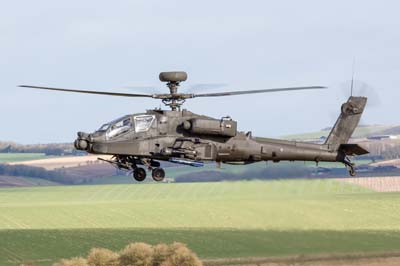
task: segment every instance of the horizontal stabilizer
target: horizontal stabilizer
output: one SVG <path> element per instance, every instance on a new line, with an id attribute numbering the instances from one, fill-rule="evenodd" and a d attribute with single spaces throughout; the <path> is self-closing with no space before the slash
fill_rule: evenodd
<path id="1" fill-rule="evenodd" d="M 341 144 L 339 148 L 339 150 L 344 152 L 345 154 L 349 156 L 360 155 L 368 154 L 369 153 L 368 151 L 357 144 Z"/>

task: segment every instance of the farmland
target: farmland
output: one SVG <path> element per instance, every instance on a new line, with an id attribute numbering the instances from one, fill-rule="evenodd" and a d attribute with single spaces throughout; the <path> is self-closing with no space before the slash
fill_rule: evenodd
<path id="1" fill-rule="evenodd" d="M 281 181 L 268 181 L 174 184 L 151 184 L 10 188 L 0 190 L 0 265 L 18 265 L 24 261 L 32 261 L 37 265 L 50 265 L 59 258 L 83 255 L 94 245 L 118 250 L 129 242 L 142 241 L 151 243 L 181 241 L 186 243 L 203 258 L 215 258 L 273 256 L 304 254 L 395 251 L 400 249 L 399 212 L 400 193 L 379 193 L 348 183 L 331 180 L 299 180 Z"/>
<path id="2" fill-rule="evenodd" d="M 44 159 L 49 157 L 42 153 L 0 153 L 0 163 L 19 162 L 34 160 L 43 159 Z"/>
<path id="3" fill-rule="evenodd" d="M 89 156 L 82 156 L 60 157 L 49 157 L 41 159 L 27 160 L 22 161 L 20 160 L 9 162 L 10 165 L 17 165 L 22 164 L 30 166 L 41 167 L 45 168 L 47 170 L 52 170 L 61 168 L 78 167 L 82 165 L 86 165 L 96 163 L 102 163 L 97 159 L 100 157 L 104 159 L 109 159 L 111 156 L 103 156 L 91 155 Z"/>

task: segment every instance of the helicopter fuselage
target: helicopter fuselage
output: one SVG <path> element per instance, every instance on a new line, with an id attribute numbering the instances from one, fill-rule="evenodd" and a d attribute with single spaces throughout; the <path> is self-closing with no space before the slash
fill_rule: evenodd
<path id="1" fill-rule="evenodd" d="M 350 138 L 359 122 L 367 101 L 365 97 L 350 97 L 347 102 L 342 105 L 340 116 L 324 144 L 309 143 L 252 137 L 251 132 L 241 132 L 237 130 L 237 122 L 228 117 L 217 119 L 202 115 L 198 115 L 186 110 L 181 111 L 181 107 L 186 100 L 196 98 L 233 96 L 237 95 L 322 89 L 327 87 L 317 86 L 296 87 L 250 90 L 228 91 L 209 93 L 178 93 L 179 84 L 187 80 L 187 73 L 182 71 L 160 72 L 159 77 L 161 83 L 165 81 L 170 93 L 157 93 L 151 94 L 96 91 L 25 85 L 19 86 L 41 90 L 137 98 L 147 98 L 158 99 L 172 110 L 168 111 L 156 109 L 140 114 L 128 115 L 103 125 L 100 129 L 91 134 L 79 132 L 78 137 L 75 141 L 75 148 L 94 154 L 106 154 L 113 155 L 112 159 L 107 161 L 119 168 L 133 171 L 136 181 L 143 181 L 146 177 L 146 170 L 136 165 L 145 165 L 152 173 L 153 180 L 160 181 L 164 179 L 165 173 L 159 161 L 167 161 L 195 166 L 200 166 L 203 161 L 216 161 L 217 163 L 246 164 L 262 161 L 271 161 L 278 162 L 284 160 L 290 161 L 341 162 L 347 166 L 351 175 L 355 173 L 348 156 L 367 154 L 366 150 L 356 144 L 347 144 Z"/>
<path id="2" fill-rule="evenodd" d="M 236 122 L 226 117 L 219 119 L 198 115 L 188 111 L 150 110 L 143 114 L 135 114 L 126 116 L 91 134 L 79 133 L 75 145 L 77 149 L 85 150 L 93 154 L 107 154 L 121 156 L 130 156 L 147 159 L 164 161 L 168 161 L 172 158 L 178 158 L 190 161 L 214 161 L 223 163 L 244 164 L 261 161 L 273 161 L 277 162 L 282 160 L 295 161 L 340 161 L 342 154 L 332 150 L 326 145 L 274 139 L 260 138 L 253 137 L 251 132 L 244 133 L 236 130 Z M 113 133 L 114 129 L 120 132 Z"/>

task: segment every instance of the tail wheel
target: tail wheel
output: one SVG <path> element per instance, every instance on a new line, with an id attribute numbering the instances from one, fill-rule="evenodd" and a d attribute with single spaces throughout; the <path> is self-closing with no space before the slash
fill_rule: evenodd
<path id="1" fill-rule="evenodd" d="M 345 165 L 349 173 L 349 175 L 353 177 L 356 176 L 356 172 L 354 162 L 353 164 L 347 156 L 345 156 L 343 160 L 343 162 Z"/>
<path id="2" fill-rule="evenodd" d="M 154 168 L 152 172 L 152 176 L 153 180 L 154 180 L 158 182 L 162 181 L 165 177 L 165 171 L 161 168 Z"/>
<path id="3" fill-rule="evenodd" d="M 145 169 L 141 168 L 137 168 L 134 172 L 133 175 L 134 179 L 139 182 L 140 182 L 144 181 L 146 177 L 146 173 Z"/>
<path id="4" fill-rule="evenodd" d="M 352 177 L 356 176 L 356 172 L 354 168 L 355 167 L 350 167 L 349 172 L 350 176 L 352 176 Z"/>

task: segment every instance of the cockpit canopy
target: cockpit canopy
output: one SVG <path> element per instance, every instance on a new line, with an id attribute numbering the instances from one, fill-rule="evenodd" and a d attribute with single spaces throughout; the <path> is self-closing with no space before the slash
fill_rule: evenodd
<path id="1" fill-rule="evenodd" d="M 107 139 L 111 139 L 126 133 L 129 132 L 133 132 L 137 133 L 141 132 L 145 132 L 149 130 L 152 124 L 155 119 L 154 115 L 127 115 L 102 125 L 96 132 L 105 132 Z"/>

